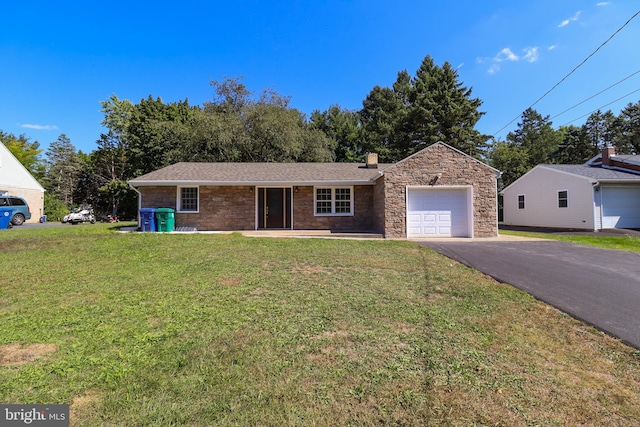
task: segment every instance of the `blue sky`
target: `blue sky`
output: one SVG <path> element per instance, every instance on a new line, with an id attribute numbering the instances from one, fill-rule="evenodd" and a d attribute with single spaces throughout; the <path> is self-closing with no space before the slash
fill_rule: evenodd
<path id="1" fill-rule="evenodd" d="M 227 76 L 243 76 L 249 89 L 258 92 L 267 87 L 291 98 L 291 106 L 309 115 L 315 109 L 324 110 L 334 104 L 353 110 L 361 108 L 363 99 L 375 85 L 390 86 L 401 69 L 413 75 L 427 53 L 440 65 L 447 61 L 457 68 L 461 80 L 483 103 L 481 111 L 487 112 L 476 127 L 483 133 L 495 134 L 569 73 L 640 9 L 638 2 L 625 0 L 600 1 L 554 0 L 481 2 L 476 0 L 442 1 L 415 0 L 377 1 L 278 1 L 240 0 L 233 2 L 191 0 L 143 2 L 114 0 L 110 2 L 50 1 L 9 1 L 2 5 L 3 24 L 0 28 L 0 130 L 36 139 L 44 149 L 63 132 L 77 148 L 89 153 L 102 132 L 100 102 L 113 94 L 136 103 L 150 94 L 167 102 L 187 99 L 194 105 L 213 99 L 209 81 Z M 640 70 L 640 15 L 621 31 L 576 72 L 534 107 L 540 114 L 554 116 Z M 640 88 L 640 72 L 604 93 L 553 119 L 554 126 L 585 123 L 585 115 L 603 106 L 617 114 L 626 104 L 640 101 Z M 502 139 L 518 125 L 516 120 L 496 135 Z"/>

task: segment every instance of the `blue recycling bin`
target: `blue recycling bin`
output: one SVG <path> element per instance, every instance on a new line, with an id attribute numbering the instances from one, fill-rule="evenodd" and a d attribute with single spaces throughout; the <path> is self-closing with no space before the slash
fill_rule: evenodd
<path id="1" fill-rule="evenodd" d="M 155 218 L 156 208 L 140 208 L 140 227 L 142 232 L 155 232 L 157 231 Z"/>
<path id="2" fill-rule="evenodd" d="M 13 208 L 5 207 L 0 207 L 0 229 L 7 229 L 12 227 L 11 218 L 12 218 L 14 209 Z"/>

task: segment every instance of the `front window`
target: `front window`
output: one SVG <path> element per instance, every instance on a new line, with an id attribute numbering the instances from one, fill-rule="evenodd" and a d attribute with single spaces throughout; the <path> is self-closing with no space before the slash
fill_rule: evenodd
<path id="1" fill-rule="evenodd" d="M 523 195 L 518 195 L 518 209 L 525 209 L 525 196 Z"/>
<path id="2" fill-rule="evenodd" d="M 558 194 L 558 207 L 561 208 L 567 208 L 568 206 L 568 191 L 564 190 L 566 191 L 559 191 Z"/>
<path id="3" fill-rule="evenodd" d="M 198 212 L 199 204 L 199 191 L 198 187 L 180 187 L 179 190 L 179 212 Z"/>
<path id="4" fill-rule="evenodd" d="M 353 215 L 353 187 L 315 187 L 315 215 L 325 215 L 348 216 Z"/>

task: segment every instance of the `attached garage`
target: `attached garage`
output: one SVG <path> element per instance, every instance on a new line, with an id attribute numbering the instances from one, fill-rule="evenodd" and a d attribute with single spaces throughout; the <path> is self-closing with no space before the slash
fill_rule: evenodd
<path id="1" fill-rule="evenodd" d="M 616 187 L 602 186 L 601 190 L 602 204 L 602 228 L 640 228 L 640 188 L 636 187 L 626 187 L 622 186 Z"/>
<path id="2" fill-rule="evenodd" d="M 455 237 L 473 237 L 473 216 L 472 187 L 468 186 L 460 187 L 448 187 L 421 186 L 417 187 L 407 187 L 407 211 L 406 215 L 407 221 L 407 238 L 425 238 L 434 237 L 438 238 Z"/>
<path id="3" fill-rule="evenodd" d="M 497 181 L 499 171 L 442 142 L 436 142 L 393 164 L 378 163 L 376 153 L 367 154 L 365 163 L 178 163 L 128 181 L 140 193 L 139 208 L 150 208 L 159 206 L 176 208 L 176 227 L 183 226 L 200 230 L 255 230 L 276 228 L 290 230 L 327 230 L 339 232 L 367 232 L 382 233 L 386 238 L 457 237 L 495 237 L 498 233 L 497 208 Z M 192 203 L 197 210 L 183 210 L 184 203 Z M 273 210 L 279 206 L 283 217 Z"/>

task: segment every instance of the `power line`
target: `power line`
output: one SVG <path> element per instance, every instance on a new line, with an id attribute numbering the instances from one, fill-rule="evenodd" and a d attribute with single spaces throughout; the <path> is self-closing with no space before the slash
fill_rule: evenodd
<path id="1" fill-rule="evenodd" d="M 544 98 L 567 79 L 570 76 L 589 60 L 593 56 L 616 35 L 625 27 L 639 14 L 640 14 L 640 10 L 639 10 L 630 18 L 619 28 L 606 40 L 570 72 L 566 75 L 557 83 L 550 89 L 540 97 L 532 104 L 527 108 L 531 108 Z M 510 125 L 522 115 L 520 114 L 513 119 L 494 134 L 495 135 L 499 134 L 503 130 Z"/>
<path id="2" fill-rule="evenodd" d="M 580 119 L 588 116 L 602 109 L 623 99 L 635 93 L 640 91 L 640 88 L 626 94 L 621 97 L 602 106 L 592 111 L 591 112 L 581 116 L 568 122 L 561 126 L 566 126 Z"/>
<path id="3" fill-rule="evenodd" d="M 637 71 L 628 76 L 621 80 L 615 83 L 595 94 L 578 103 L 567 109 L 561 112 L 550 118 L 552 120 L 569 111 L 596 97 L 597 96 L 609 90 L 619 84 L 623 82 L 637 74 L 640 73 L 640 70 Z"/>

